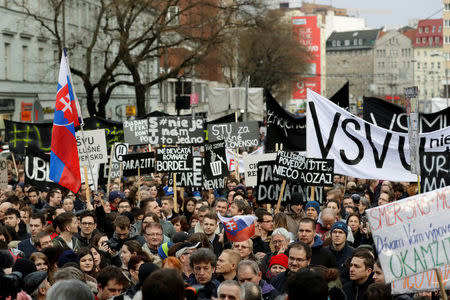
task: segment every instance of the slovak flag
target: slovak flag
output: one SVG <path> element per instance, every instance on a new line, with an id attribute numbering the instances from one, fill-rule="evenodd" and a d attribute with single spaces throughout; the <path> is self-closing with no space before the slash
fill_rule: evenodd
<path id="1" fill-rule="evenodd" d="M 223 217 L 219 214 L 218 215 L 220 220 L 224 227 L 225 232 L 229 241 L 234 242 L 238 242 L 245 241 L 252 237 L 255 233 L 255 223 L 256 217 L 251 215 L 245 215 L 235 216 L 231 218 Z"/>
<path id="2" fill-rule="evenodd" d="M 60 185 L 65 187 L 75 193 L 80 189 L 81 181 L 79 161 L 77 145 L 75 133 L 75 127 L 80 125 L 79 118 L 79 106 L 72 83 L 66 50 L 64 47 L 61 61 L 58 82 L 51 145 L 50 169 L 49 178 Z"/>

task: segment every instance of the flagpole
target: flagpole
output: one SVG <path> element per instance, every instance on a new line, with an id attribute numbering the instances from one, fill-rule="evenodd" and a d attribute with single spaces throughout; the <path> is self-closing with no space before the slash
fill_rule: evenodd
<path id="1" fill-rule="evenodd" d="M 98 193 L 97 187 L 97 183 L 95 179 L 92 167 L 92 165 L 87 148 L 85 141 L 84 124 L 84 120 L 81 113 L 81 108 L 79 104 L 77 96 L 75 90 L 74 86 L 71 92 L 73 92 L 77 110 L 81 120 L 80 124 L 80 128 L 82 136 L 82 144 L 87 155 L 88 164 L 91 175 L 93 179 L 94 190 L 94 194 Z M 67 73 L 70 79 L 70 81 L 73 86 L 74 82 L 71 77 L 70 66 L 69 61 L 66 49 L 67 48 L 63 47 L 63 52 L 67 62 L 66 66 L 68 67 Z"/>

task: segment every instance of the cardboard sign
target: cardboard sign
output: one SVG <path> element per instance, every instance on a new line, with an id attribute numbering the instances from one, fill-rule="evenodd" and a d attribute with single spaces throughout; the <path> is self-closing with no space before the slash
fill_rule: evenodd
<path id="1" fill-rule="evenodd" d="M 193 156 L 192 147 L 168 147 L 164 148 L 156 148 L 156 166 L 155 168 L 156 172 L 168 172 L 172 173 L 191 172 L 193 168 Z"/>
<path id="2" fill-rule="evenodd" d="M 366 211 L 370 224 L 370 228 L 385 277 L 387 283 L 450 264 L 450 226 L 449 222 L 450 202 L 450 186 L 441 189 L 411 197 L 373 208 Z"/>
<path id="3" fill-rule="evenodd" d="M 25 163 L 24 167 L 25 175 L 25 183 L 35 186 L 43 188 L 43 187 L 60 188 L 60 186 L 54 182 L 49 179 L 50 161 L 50 154 L 47 154 L 39 152 L 35 152 L 29 148 L 25 148 Z"/>
<path id="4" fill-rule="evenodd" d="M 149 129 L 147 118 L 142 120 L 136 120 L 124 121 L 123 126 L 124 136 L 125 142 L 131 145 L 136 145 L 149 144 L 148 128 Z"/>
<path id="5" fill-rule="evenodd" d="M 259 145 L 259 129 L 258 122 L 242 122 L 238 123 L 214 124 L 208 124 L 208 138 L 210 142 L 221 141 L 226 141 L 226 149 L 232 149 L 244 147 L 254 147 Z"/>
<path id="6" fill-rule="evenodd" d="M 399 280 L 392 282 L 391 286 L 392 294 L 408 294 L 423 291 L 435 291 L 439 290 L 439 283 L 435 270 L 428 271 L 418 274 Z M 443 278 L 444 286 L 446 290 L 450 290 L 450 282 L 449 278 L 450 272 L 450 265 L 447 265 L 440 268 Z"/>
<path id="7" fill-rule="evenodd" d="M 142 153 L 132 153 L 122 156 L 123 160 L 123 176 L 134 176 L 138 175 L 138 170 L 140 167 L 140 173 L 141 175 L 154 173 L 155 168 L 154 165 L 154 160 L 155 154 L 152 152 L 144 152 Z"/>
<path id="8" fill-rule="evenodd" d="M 280 178 L 310 186 L 333 186 L 334 166 L 333 160 L 311 159 L 296 153 L 282 150 L 279 150 L 277 154 L 276 161 L 273 171 L 274 175 Z"/>
<path id="9" fill-rule="evenodd" d="M 82 135 L 81 131 L 76 132 L 76 136 L 78 151 L 80 166 L 89 165 L 88 158 L 89 157 L 91 164 L 94 165 L 108 162 L 107 148 L 106 144 L 105 131 L 104 129 L 85 131 L 84 136 L 84 145 L 82 139 Z"/>
<path id="10" fill-rule="evenodd" d="M 8 168 L 7 159 L 4 157 L 0 157 L 0 189 L 7 189 L 8 187 Z"/>
<path id="11" fill-rule="evenodd" d="M 205 150 L 204 159 L 205 157 L 204 173 L 204 177 L 203 184 L 206 189 L 223 189 L 225 186 L 226 177 L 228 174 L 228 170 L 226 158 L 225 147 L 225 141 L 210 143 L 204 145 Z"/>
<path id="12" fill-rule="evenodd" d="M 185 117 L 171 117 L 166 116 L 162 117 L 149 117 L 148 131 L 149 137 L 148 142 L 153 145 L 176 145 L 194 145 L 203 144 L 205 140 L 203 120 L 202 118 Z"/>
<path id="13" fill-rule="evenodd" d="M 254 187 L 257 185 L 258 181 L 258 162 L 270 161 L 274 161 L 276 158 L 276 153 L 265 153 L 267 154 L 248 155 L 244 156 L 245 181 L 246 186 L 249 186 Z"/>
<path id="14" fill-rule="evenodd" d="M 450 186 L 450 150 L 443 152 L 426 152 L 422 154 L 420 158 L 421 178 L 420 185 L 421 183 L 421 191 L 427 192 L 448 186 Z"/>

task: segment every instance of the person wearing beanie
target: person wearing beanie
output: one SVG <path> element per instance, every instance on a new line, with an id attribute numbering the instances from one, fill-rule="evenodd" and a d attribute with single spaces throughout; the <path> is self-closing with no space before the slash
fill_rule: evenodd
<path id="1" fill-rule="evenodd" d="M 21 272 L 22 274 L 22 278 L 23 278 L 29 274 L 37 271 L 37 269 L 33 261 L 30 260 L 25 258 L 18 258 L 12 267 L 12 271 L 15 272 Z"/>
<path id="2" fill-rule="evenodd" d="M 288 267 L 288 258 L 286 254 L 282 253 L 271 257 L 269 264 L 269 269 L 270 277 L 276 276 L 277 275 L 285 271 Z"/>
<path id="3" fill-rule="evenodd" d="M 332 253 L 336 259 L 336 261 L 341 278 L 344 278 L 344 276 L 347 272 L 346 268 L 346 264 L 347 259 L 353 255 L 354 249 L 348 244 L 347 239 L 348 231 L 348 227 L 346 223 L 341 221 L 336 221 L 333 225 L 330 230 L 331 234 L 331 242 L 330 246 L 326 247 Z"/>
<path id="4" fill-rule="evenodd" d="M 47 278 L 47 272 L 43 271 L 36 271 L 31 273 L 24 277 L 23 282 L 23 290 L 34 299 L 39 300 L 45 300 L 47 292 L 51 287 L 49 282 Z"/>
<path id="5" fill-rule="evenodd" d="M 320 213 L 320 204 L 316 201 L 308 201 L 305 206 L 306 214 L 306 216 L 316 221 L 318 220 L 318 217 Z"/>
<path id="6" fill-rule="evenodd" d="M 288 230 L 293 234 L 295 235 L 297 233 L 300 220 L 302 218 L 306 216 L 304 209 L 306 202 L 303 194 L 297 192 L 293 192 L 295 193 L 292 193 L 290 204 L 287 209 L 286 213 Z"/>
<path id="7" fill-rule="evenodd" d="M 168 251 L 171 246 L 175 244 L 172 242 L 167 242 L 162 244 L 158 247 L 158 255 L 160 256 L 161 260 L 163 260 L 168 257 Z"/>

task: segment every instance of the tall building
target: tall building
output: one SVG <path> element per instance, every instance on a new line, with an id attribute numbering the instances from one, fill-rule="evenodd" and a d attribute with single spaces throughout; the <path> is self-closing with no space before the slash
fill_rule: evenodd
<path id="1" fill-rule="evenodd" d="M 375 95 L 390 101 L 400 104 L 402 99 L 404 99 L 404 88 L 412 86 L 414 82 L 413 73 L 413 42 L 415 39 L 415 29 L 408 27 L 401 29 L 381 32 L 378 39 L 375 44 L 374 57 L 374 73 Z"/>
<path id="2" fill-rule="evenodd" d="M 445 61 L 445 69 L 446 77 L 449 76 L 450 70 L 450 0 L 443 0 L 444 9 L 443 12 L 443 26 L 444 24 L 443 33 L 443 40 L 444 38 L 443 50 Z M 446 97 L 450 94 L 450 84 L 444 82 L 445 85 L 446 83 L 446 90 L 444 94 L 445 98 Z M 446 105 L 449 106 L 448 99 Z"/>
<path id="3" fill-rule="evenodd" d="M 413 44 L 414 50 L 414 85 L 418 86 L 419 92 L 418 97 L 421 111 L 429 112 L 431 108 L 430 102 L 432 98 L 439 97 L 445 97 L 444 87 L 445 79 L 445 58 L 442 50 L 443 40 L 443 19 L 428 19 L 426 20 L 419 20 Z"/>
<path id="4" fill-rule="evenodd" d="M 341 32 L 333 32 L 327 41 L 326 45 L 327 67 L 327 85 L 326 96 L 330 97 L 335 93 L 349 80 L 350 106 L 355 106 L 358 100 L 362 100 L 362 96 L 367 96 L 371 94 L 371 87 L 373 83 L 374 61 L 374 46 L 380 32 L 380 28 L 373 30 L 364 30 Z"/>

